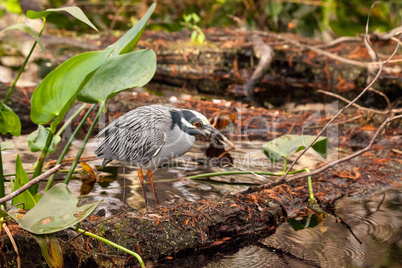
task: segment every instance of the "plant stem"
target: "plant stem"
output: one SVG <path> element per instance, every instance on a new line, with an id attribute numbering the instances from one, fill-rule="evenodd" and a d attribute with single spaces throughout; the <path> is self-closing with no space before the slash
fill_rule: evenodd
<path id="1" fill-rule="evenodd" d="M 67 119 L 63 125 L 56 134 L 56 136 L 61 136 L 62 133 L 65 129 L 79 113 L 85 108 L 87 104 L 85 102 L 68 120 Z"/>
<path id="2" fill-rule="evenodd" d="M 136 253 L 113 242 L 104 238 L 94 234 L 81 229 L 77 229 L 76 231 L 77 231 L 91 237 L 99 240 L 110 245 L 127 253 L 133 256 L 138 260 L 141 267 L 141 268 L 145 268 L 144 262 L 143 261 L 141 257 Z M 74 230 L 76 230 L 72 227 L 69 228 Z"/>
<path id="3" fill-rule="evenodd" d="M 42 169 L 44 161 L 48 152 L 49 146 L 51 145 L 53 138 L 54 134 L 51 132 L 49 132 L 49 134 L 47 138 L 45 146 L 42 151 L 38 161 L 33 175 L 32 178 L 33 179 L 40 175 L 42 173 Z M 39 185 L 37 184 L 33 186 L 28 190 L 31 192 L 32 196 L 33 195 L 37 193 Z"/>
<path id="4" fill-rule="evenodd" d="M 82 119 L 80 123 L 74 131 L 66 144 L 62 152 L 57 161 L 56 165 L 61 163 L 62 162 L 70 147 L 76 135 L 82 127 L 93 110 L 97 104 L 93 104 L 87 112 Z M 43 192 L 47 192 L 50 188 L 51 187 L 53 182 L 56 175 L 57 174 L 53 174 L 49 179 L 46 186 Z M 79 111 L 83 110 L 81 108 L 85 107 L 87 105 L 85 103 L 79 110 Z M 75 117 L 74 115 L 70 118 L 74 118 Z"/>
<path id="5" fill-rule="evenodd" d="M 4 176 L 3 169 L 2 157 L 1 144 L 0 142 L 0 144 L 0 198 L 1 198 L 5 196 Z"/>
<path id="6" fill-rule="evenodd" d="M 3 103 L 6 104 L 9 99 L 10 96 L 16 85 L 16 84 L 20 77 L 29 59 L 35 48 L 37 44 L 37 41 L 35 41 L 30 51 L 24 61 L 17 75 L 4 100 Z M 42 28 L 39 34 L 39 38 L 40 37 L 44 30 L 46 22 L 46 20 L 47 19 L 43 18 L 43 23 Z"/>
<path id="7" fill-rule="evenodd" d="M 64 181 L 65 184 L 68 184 L 76 167 L 81 156 L 90 137 L 97 123 L 101 113 L 105 104 L 105 103 L 106 102 L 102 103 L 95 118 L 94 119 L 92 124 L 89 129 L 87 134 L 84 139 L 80 149 L 79 150 L 74 161 L 71 166 L 69 171 Z"/>
<path id="8" fill-rule="evenodd" d="M 307 216 L 306 222 L 304 226 L 304 229 L 308 228 L 310 225 L 312 215 L 310 212 Z"/>
<path id="9" fill-rule="evenodd" d="M 309 201 L 312 203 L 317 204 L 317 202 L 314 196 L 314 194 L 312 184 L 311 176 L 308 176 L 307 180 L 309 192 Z M 303 170 L 309 173 L 310 171 L 310 170 L 306 168 Z"/>
<path id="10" fill-rule="evenodd" d="M 191 176 L 184 178 L 187 179 L 194 179 L 206 177 L 222 176 L 227 175 L 231 175 L 250 174 L 264 175 L 275 176 L 281 176 L 285 173 L 281 172 L 275 173 L 271 172 L 253 171 L 254 172 L 248 171 L 226 171 L 224 172 L 208 173 Z M 290 174 L 294 174 L 306 171 L 304 170 L 298 170 L 296 171 L 290 172 Z"/>
<path id="11" fill-rule="evenodd" d="M 287 169 L 287 158 L 284 158 L 284 165 L 283 174 L 281 175 L 285 174 L 285 173 Z"/>

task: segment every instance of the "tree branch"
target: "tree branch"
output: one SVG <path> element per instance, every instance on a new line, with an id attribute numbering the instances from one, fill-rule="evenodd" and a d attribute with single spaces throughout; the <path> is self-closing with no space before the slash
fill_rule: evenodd
<path id="1" fill-rule="evenodd" d="M 56 165 L 56 166 L 50 169 L 44 173 L 37 177 L 33 179 L 23 186 L 17 190 L 10 194 L 0 199 L 0 204 L 4 203 L 13 198 L 17 196 L 32 186 L 43 180 L 59 170 L 61 166 L 62 165 Z"/>
<path id="2" fill-rule="evenodd" d="M 259 191 L 265 190 L 281 184 L 288 183 L 292 181 L 304 178 L 311 176 L 316 175 L 338 164 L 349 160 L 370 150 L 376 138 L 380 135 L 381 131 L 385 128 L 388 123 L 394 120 L 402 119 L 402 115 L 396 115 L 398 116 L 391 117 L 384 121 L 378 129 L 366 147 L 352 154 L 342 158 L 334 161 L 326 165 L 311 172 L 298 175 L 290 177 L 291 178 L 285 179 L 281 178 L 280 180 L 276 181 L 266 184 L 258 186 L 251 187 L 240 193 L 244 194 Z"/>
<path id="3" fill-rule="evenodd" d="M 287 176 L 297 162 L 312 146 L 335 119 L 341 114 L 348 108 L 351 106 L 367 92 L 377 80 L 379 77 L 384 67 L 392 58 L 396 53 L 397 52 L 399 47 L 399 43 L 397 43 L 393 52 L 390 56 L 386 61 L 380 61 L 381 63 L 380 67 L 376 75 L 373 79 L 359 95 L 353 100 L 348 104 L 338 111 L 324 127 L 318 134 L 314 140 L 309 144 L 295 160 L 287 170 L 283 177 L 280 180 L 276 181 L 280 184 L 281 184 L 285 182 Z M 371 6 L 370 11 L 366 25 L 366 31 L 365 35 L 367 39 L 370 14 L 372 9 L 376 3 L 375 3 Z M 370 47 L 371 45 L 369 41 L 368 40 L 367 42 Z M 400 39 L 402 36 L 401 34 Z"/>

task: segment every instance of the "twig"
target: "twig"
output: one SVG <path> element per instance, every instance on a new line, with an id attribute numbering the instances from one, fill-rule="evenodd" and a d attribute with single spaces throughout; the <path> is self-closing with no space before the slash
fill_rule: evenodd
<path id="1" fill-rule="evenodd" d="M 401 40 L 394 37 L 392 37 L 391 40 L 395 41 L 402 45 L 402 44 Z"/>
<path id="2" fill-rule="evenodd" d="M 302 151 L 288 169 L 284 175 L 278 182 L 283 183 L 291 170 L 297 162 L 318 139 L 334 120 L 348 108 L 354 104 L 358 99 L 368 91 L 377 80 L 379 77 L 384 67 L 388 62 L 395 55 L 398 50 L 399 46 L 398 42 L 393 52 L 389 58 L 385 61 L 381 61 L 381 64 L 379 69 L 376 75 L 373 79 L 359 95 L 353 100 L 348 104 L 339 110 L 324 127 L 318 134 L 314 140 Z M 369 13 L 366 25 L 366 39 L 368 35 L 369 23 L 370 14 L 372 9 L 376 3 L 374 3 L 371 7 Z M 368 40 L 368 44 L 371 46 L 370 42 Z"/>
<path id="3" fill-rule="evenodd" d="M 382 110 L 375 109 L 369 108 L 364 107 L 359 105 L 355 103 L 352 103 L 352 106 L 356 107 L 357 109 L 362 110 L 373 113 L 382 114 L 397 113 L 401 113 L 402 111 L 402 109 L 398 109 Z M 335 93 L 327 91 L 321 90 L 317 90 L 317 92 L 334 97 L 347 103 L 349 104 L 353 101 L 351 101 Z"/>
<path id="4" fill-rule="evenodd" d="M 268 189 L 281 184 L 286 183 L 300 179 L 318 174 L 338 164 L 349 160 L 370 150 L 375 140 L 380 134 L 387 124 L 393 120 L 402 119 L 402 115 L 399 115 L 389 118 L 383 122 L 374 135 L 366 147 L 350 155 L 334 161 L 320 168 L 308 173 L 304 173 L 300 175 L 294 176 L 283 180 L 283 178 L 277 181 L 268 184 L 252 187 L 240 193 L 247 193 L 264 190 L 264 189 Z"/>
<path id="5" fill-rule="evenodd" d="M 374 36 L 380 40 L 386 40 L 391 39 L 396 36 L 402 33 L 402 26 L 400 26 L 398 27 L 393 29 L 388 32 L 380 34 L 373 34 Z M 397 41 L 400 42 L 400 40 Z"/>
<path id="6" fill-rule="evenodd" d="M 109 32 L 111 32 L 112 31 L 114 27 L 118 17 L 124 10 L 129 3 L 130 5 L 132 1 L 124 1 L 120 8 L 119 7 L 113 17 L 112 21 L 109 27 Z"/>
<path id="7" fill-rule="evenodd" d="M 394 36 L 396 36 L 402 33 L 402 26 L 396 28 L 391 30 L 391 31 L 380 34 L 372 34 L 369 36 L 380 40 L 388 40 L 390 39 L 397 42 L 401 42 Z M 331 47 L 340 43 L 350 42 L 359 41 L 361 40 L 361 37 L 355 37 L 343 36 L 324 44 L 315 45 L 314 47 L 319 48 L 326 48 Z"/>
<path id="8" fill-rule="evenodd" d="M 251 39 L 253 45 L 253 49 L 254 53 L 259 60 L 258 64 L 256 68 L 248 82 L 244 86 L 244 88 L 248 98 L 249 98 L 254 106 L 263 106 L 260 98 L 256 98 L 255 90 L 255 86 L 259 84 L 262 78 L 264 73 L 268 70 L 271 65 L 274 56 L 274 52 L 272 48 L 268 44 L 264 43 L 264 42 L 260 36 L 256 34 L 252 34 Z"/>
<path id="9" fill-rule="evenodd" d="M 319 48 L 316 46 L 314 46 L 303 44 L 297 41 L 276 33 L 259 31 L 253 31 L 259 34 L 265 36 L 272 36 L 278 39 L 284 40 L 287 42 L 303 49 L 307 49 L 315 52 L 318 54 L 323 55 L 338 61 L 368 69 L 369 71 L 378 66 L 382 66 L 381 68 L 385 70 L 386 72 L 391 73 L 398 73 L 401 71 L 399 65 L 391 68 L 384 68 L 384 62 L 380 60 L 375 62 L 362 62 L 346 58 Z M 397 43 L 402 45 L 400 37 Z M 368 36 L 368 33 L 366 32 L 365 36 Z M 388 63 L 390 60 L 385 61 Z"/>
<path id="10" fill-rule="evenodd" d="M 20 254 L 19 253 L 18 248 L 14 239 L 11 233 L 6 224 L 7 223 L 3 223 L 2 226 L 10 240 L 12 244 L 17 255 L 17 267 L 20 268 L 21 266 Z"/>
<path id="11" fill-rule="evenodd" d="M 387 108 L 390 109 L 391 109 L 392 106 L 390 101 L 388 97 L 382 92 L 373 88 L 369 88 L 369 91 L 375 92 L 376 93 L 383 97 L 386 100 L 387 104 Z"/>
<path id="12" fill-rule="evenodd" d="M 303 150 L 293 162 L 281 179 L 272 183 L 255 187 L 251 187 L 242 193 L 249 193 L 254 191 L 258 191 L 270 188 L 277 185 L 289 182 L 289 181 L 298 179 L 314 175 L 319 173 L 337 164 L 351 159 L 369 150 L 371 147 L 374 140 L 389 121 L 400 118 L 402 117 L 402 115 L 392 117 L 387 119 L 380 127 L 371 141 L 367 147 L 351 155 L 335 161 L 327 165 L 312 172 L 297 176 L 295 176 L 288 180 L 285 179 L 289 173 L 297 162 L 318 139 L 334 120 L 348 108 L 354 104 L 363 94 L 367 92 L 370 87 L 374 84 L 380 75 L 384 67 L 391 59 L 397 52 L 399 47 L 399 43 L 397 43 L 393 52 L 386 61 L 382 61 L 379 69 L 376 75 L 373 79 L 359 95 L 336 113 L 331 119 L 318 134 L 314 140 Z M 376 3 L 371 6 L 367 21 L 365 34 L 367 39 L 370 14 L 372 9 Z M 369 46 L 371 44 L 368 42 Z"/>
<path id="13" fill-rule="evenodd" d="M 326 48 L 331 47 L 340 43 L 350 42 L 359 41 L 362 39 L 360 37 L 356 37 L 342 36 L 344 37 L 340 37 L 325 44 L 322 44 L 316 45 L 313 47 L 320 48 Z"/>
<path id="14" fill-rule="evenodd" d="M 50 169 L 41 175 L 33 179 L 23 186 L 17 190 L 10 194 L 0 199 L 0 204 L 4 203 L 13 198 L 16 196 L 17 196 L 32 186 L 43 180 L 59 170 L 61 166 L 62 165 L 56 165 L 56 166 Z"/>

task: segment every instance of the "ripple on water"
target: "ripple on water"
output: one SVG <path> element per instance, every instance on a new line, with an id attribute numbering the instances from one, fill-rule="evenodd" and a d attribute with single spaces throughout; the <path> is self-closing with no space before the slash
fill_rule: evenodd
<path id="1" fill-rule="evenodd" d="M 400 208 L 402 191 L 389 191 L 379 210 L 377 208 L 382 199 L 382 195 L 365 202 L 358 202 L 348 201 L 340 204 L 341 209 L 337 210 L 338 214 L 349 226 L 351 231 L 343 224 L 338 223 L 335 218 L 327 215 L 322 223 L 313 228 L 296 231 L 287 223 L 281 225 L 275 234 L 263 240 L 262 243 L 266 248 L 254 246 L 242 249 L 235 254 L 213 263 L 214 265 L 218 264 L 221 266 L 206 266 L 210 267 L 247 267 L 242 265 L 255 261 L 256 265 L 249 265 L 248 267 L 382 267 L 391 267 L 400 265 L 401 235 L 402 218 Z"/>
<path id="2" fill-rule="evenodd" d="M 258 268 L 267 267 L 267 263 L 279 263 L 279 260 L 275 254 L 270 254 L 271 252 L 265 248 L 257 246 L 249 246 L 239 250 L 238 252 L 230 256 L 226 256 L 216 261 L 212 262 L 204 267 L 211 268 L 222 268 L 227 267 L 225 268 L 231 267 L 235 268 L 254 267 Z M 279 265 L 275 267 L 280 267 Z"/>

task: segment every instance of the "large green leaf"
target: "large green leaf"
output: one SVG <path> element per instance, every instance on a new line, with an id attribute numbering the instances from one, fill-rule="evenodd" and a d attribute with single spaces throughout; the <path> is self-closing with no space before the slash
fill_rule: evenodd
<path id="1" fill-rule="evenodd" d="M 27 11 L 27 17 L 31 19 L 44 18 L 45 18 L 49 15 L 54 12 L 58 12 L 63 11 L 67 12 L 74 17 L 79 20 L 80 20 L 85 23 L 91 27 L 95 30 L 98 31 L 97 29 L 90 21 L 81 9 L 78 7 L 73 6 L 73 7 L 52 8 L 48 9 L 44 11 L 38 12 L 30 10 Z"/>
<path id="2" fill-rule="evenodd" d="M 141 50 L 129 53 L 112 57 L 105 61 L 95 73 L 91 79 L 79 93 L 78 96 L 78 100 L 91 103 L 104 102 L 118 93 L 128 88 L 144 86 L 146 84 L 151 80 L 156 70 L 156 54 L 151 50 Z"/>
<path id="3" fill-rule="evenodd" d="M 109 46 L 113 51 L 112 56 L 116 56 L 122 54 L 132 51 L 137 44 L 145 28 L 148 21 L 156 7 L 156 3 L 153 3 L 151 6 L 141 19 L 125 34 L 117 41 L 113 44 Z"/>
<path id="4" fill-rule="evenodd" d="M 57 232 L 72 226 L 89 216 L 101 201 L 90 204 L 86 204 L 80 207 L 76 207 L 78 200 L 68 189 L 67 185 L 63 183 L 57 184 L 44 194 L 37 204 L 20 219 L 11 211 L 8 214 L 16 220 L 23 229 L 35 234 L 45 234 Z"/>
<path id="5" fill-rule="evenodd" d="M 0 103 L 0 133 L 4 135 L 4 134 L 9 133 L 13 135 L 14 136 L 19 136 L 21 132 L 21 123 L 19 117 L 15 114 L 11 108 L 6 105 L 2 103 Z"/>
<path id="6" fill-rule="evenodd" d="M 16 177 L 12 184 L 12 192 L 16 191 L 24 185 L 29 182 L 29 179 L 25 171 L 22 166 L 21 160 L 19 155 L 17 155 L 16 164 Z M 25 207 L 25 209 L 30 209 L 35 206 L 36 202 L 35 199 L 28 190 L 25 191 L 19 195 L 13 198 L 12 202 L 13 206 L 19 203 L 24 203 Z M 22 205 L 17 206 L 22 208 Z"/>
<path id="7" fill-rule="evenodd" d="M 263 148 L 264 152 L 271 161 L 274 162 L 278 161 L 281 157 L 288 158 L 293 154 L 299 151 L 304 149 L 314 140 L 316 136 L 308 135 L 285 135 L 280 137 L 269 142 L 263 144 Z M 321 137 L 313 144 L 312 148 L 323 157 L 326 158 L 327 154 L 328 138 L 326 137 Z"/>
<path id="8" fill-rule="evenodd" d="M 41 125 L 39 125 L 37 130 L 28 135 L 28 145 L 31 151 L 31 152 L 35 152 L 43 150 L 46 144 L 47 139 L 51 132 L 50 128 L 46 128 Z M 49 147 L 48 151 L 49 153 L 53 153 L 56 151 L 57 145 L 60 141 L 61 140 L 60 136 L 56 135 L 53 138 L 51 145 Z"/>
<path id="9" fill-rule="evenodd" d="M 54 132 L 56 126 L 61 121 L 65 114 L 72 106 L 80 89 L 83 87 L 93 74 L 96 69 L 104 62 L 111 52 L 110 50 L 103 50 L 84 53 L 73 57 L 62 64 L 57 68 L 47 75 L 34 91 L 31 100 L 31 117 L 32 121 L 39 125 L 46 124 L 52 120 L 56 115 L 57 117 L 52 124 L 52 132 Z"/>
<path id="10" fill-rule="evenodd" d="M 0 30 L 0 34 L 5 31 L 13 29 L 17 29 L 22 30 L 28 33 L 29 34 L 37 41 L 43 52 L 44 53 L 46 53 L 43 45 L 41 41 L 39 36 L 33 28 L 28 25 L 24 24 L 16 24 L 8 27 L 1 31 Z"/>

